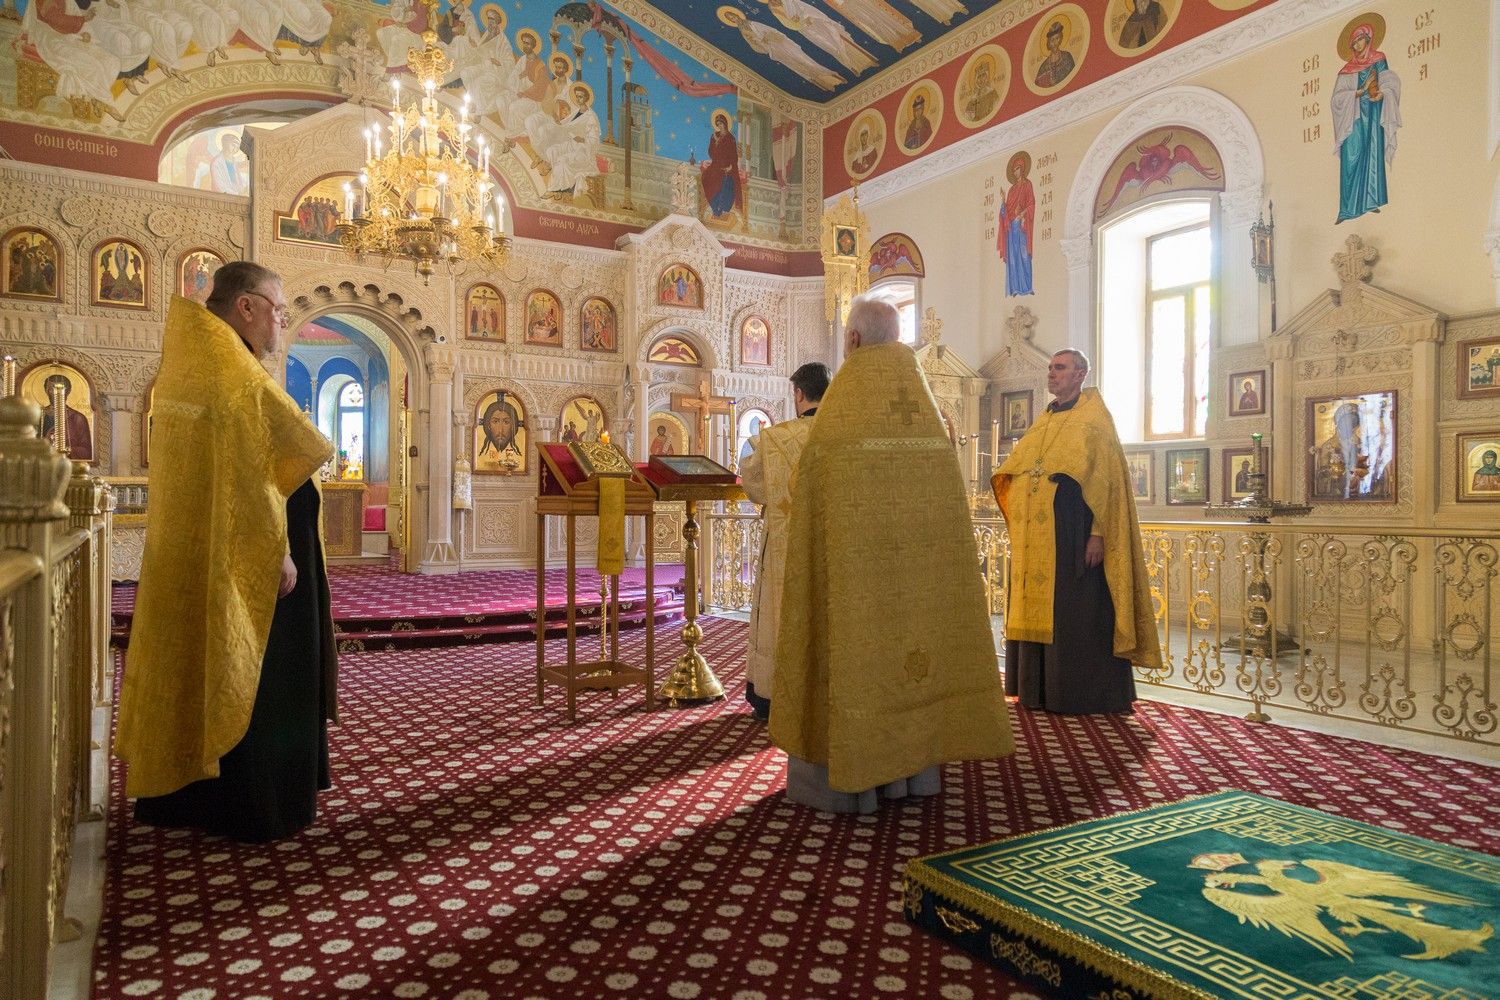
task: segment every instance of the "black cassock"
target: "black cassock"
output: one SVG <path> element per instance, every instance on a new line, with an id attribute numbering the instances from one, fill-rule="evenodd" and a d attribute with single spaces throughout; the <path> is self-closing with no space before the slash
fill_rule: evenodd
<path id="1" fill-rule="evenodd" d="M 1061 474 L 1052 477 L 1057 484 L 1053 510 L 1056 528 L 1056 560 L 1054 576 L 1053 637 L 1052 644 L 1006 640 L 1005 685 L 1007 695 L 1019 695 L 1022 707 L 1069 714 L 1130 713 L 1136 696 L 1131 662 L 1112 653 L 1115 612 L 1103 566 L 1086 567 L 1085 551 L 1094 518 L 1075 479 Z"/>
<path id="2" fill-rule="evenodd" d="M 220 760 L 220 777 L 200 780 L 168 795 L 137 799 L 135 813 L 136 821 L 159 826 L 191 826 L 244 842 L 263 842 L 292 836 L 315 819 L 317 791 L 331 787 L 327 742 L 327 719 L 333 715 L 335 662 L 329 594 L 319 535 L 319 495 L 311 480 L 303 484 L 287 501 L 289 551 L 298 572 L 293 591 L 277 601 L 249 726 L 243 739 Z"/>

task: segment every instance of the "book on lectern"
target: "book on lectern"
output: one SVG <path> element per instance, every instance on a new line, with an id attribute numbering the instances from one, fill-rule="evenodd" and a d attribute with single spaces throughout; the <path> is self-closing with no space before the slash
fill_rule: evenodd
<path id="1" fill-rule="evenodd" d="M 681 456 L 652 456 L 647 469 L 647 475 L 653 482 L 665 484 L 677 484 L 734 485 L 739 482 L 737 475 L 731 470 L 702 455 L 685 455 Z"/>

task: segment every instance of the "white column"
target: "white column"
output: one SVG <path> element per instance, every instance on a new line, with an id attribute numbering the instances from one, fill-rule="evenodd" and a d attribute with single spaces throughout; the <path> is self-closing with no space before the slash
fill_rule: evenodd
<path id="1" fill-rule="evenodd" d="M 132 454 L 131 444 L 134 428 L 138 425 L 144 405 L 143 397 L 134 393 L 101 393 L 100 399 L 110 422 L 110 453 L 107 457 L 99 454 L 96 440 L 96 458 L 100 459 L 100 472 L 115 475 L 130 475 L 141 468 L 138 456 Z M 146 443 L 142 426 L 142 442 L 141 455 L 145 454 Z"/>
<path id="2" fill-rule="evenodd" d="M 1493 230 L 1485 235 L 1483 245 L 1491 263 L 1492 276 L 1495 286 L 1496 304 L 1500 306 L 1500 230 Z"/>
<path id="3" fill-rule="evenodd" d="M 1261 296 L 1259 282 L 1251 262 L 1249 231 L 1259 216 L 1262 199 L 1259 187 L 1222 192 L 1219 197 L 1219 242 L 1218 249 L 1221 302 L 1220 320 L 1221 326 L 1220 346 L 1228 347 L 1256 343 L 1260 336 L 1260 310 Z"/>
<path id="4" fill-rule="evenodd" d="M 1409 436 L 1414 525 L 1433 526 L 1445 489 L 1452 487 L 1440 477 L 1440 450 L 1445 440 L 1438 430 L 1442 381 L 1440 343 L 1445 332 L 1443 323 L 1435 318 L 1418 320 L 1405 325 L 1401 335 L 1411 350 L 1412 387 L 1409 396 L 1399 402 L 1407 408 L 1402 427 L 1398 426 L 1398 455 L 1403 434 Z M 1412 588 L 1411 619 L 1414 645 L 1421 649 L 1432 642 L 1435 628 L 1443 628 L 1437 619 L 1436 592 L 1433 587 L 1417 586 Z M 1412 539 L 1418 545 L 1420 563 L 1434 565 L 1436 546 L 1433 539 Z"/>
<path id="5" fill-rule="evenodd" d="M 423 353 L 429 380 L 429 440 L 418 446 L 426 449 L 428 461 L 428 535 L 419 567 L 420 572 L 430 574 L 451 573 L 457 571 L 457 554 L 452 541 L 452 471 L 453 409 L 452 404 L 454 361 L 452 350 L 429 343 Z"/>
<path id="6" fill-rule="evenodd" d="M 1093 241 L 1090 235 L 1061 239 L 1060 243 L 1067 270 L 1067 338 L 1065 345 L 1087 351 L 1091 357 L 1098 357 L 1098 346 L 1095 340 L 1095 331 L 1093 275 Z"/>
<path id="7" fill-rule="evenodd" d="M 634 410 L 633 414 L 634 434 L 634 449 L 631 453 L 635 461 L 642 462 L 649 461 L 649 418 L 650 412 L 649 393 L 650 383 L 645 377 L 637 377 L 632 384 L 634 391 Z"/>

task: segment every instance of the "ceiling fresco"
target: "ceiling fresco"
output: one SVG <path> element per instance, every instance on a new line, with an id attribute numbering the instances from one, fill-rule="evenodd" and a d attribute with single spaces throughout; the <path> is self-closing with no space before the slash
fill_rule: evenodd
<path id="1" fill-rule="evenodd" d="M 990 0 L 734 0 L 673 0 L 657 5 L 691 31 L 788 93 L 813 101 L 827 101 L 994 5 Z"/>
<path id="2" fill-rule="evenodd" d="M 803 242 L 802 126 L 784 112 L 745 97 L 734 84 L 611 6 L 599 3 L 517 0 L 439 6 L 430 24 L 427 6 L 414 0 L 277 0 L 9 0 L 0 11 L 0 148 L 21 158 L 151 179 L 184 176 L 175 182 L 244 194 L 245 166 L 238 139 L 225 136 L 236 125 L 296 118 L 295 97 L 304 114 L 346 99 L 384 107 L 392 96 L 387 84 L 430 28 L 453 67 L 443 81 L 444 96 L 456 102 L 463 94 L 500 155 L 499 173 L 519 209 L 585 215 L 631 229 L 652 223 L 683 201 L 683 176 L 694 180 L 690 209 L 712 228 L 752 242 Z M 69 135 L 81 132 L 108 142 L 80 142 Z M 729 30 L 709 9 L 707 17 L 718 29 Z"/>

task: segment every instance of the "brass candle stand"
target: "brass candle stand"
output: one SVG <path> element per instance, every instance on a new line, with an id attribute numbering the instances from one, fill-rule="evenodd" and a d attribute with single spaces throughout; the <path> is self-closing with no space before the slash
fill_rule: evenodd
<path id="1" fill-rule="evenodd" d="M 1245 718 L 1253 722 L 1268 722 L 1270 717 L 1261 710 L 1267 695 L 1274 694 L 1281 684 L 1274 676 L 1276 659 L 1288 652 L 1300 651 L 1303 647 L 1290 636 L 1276 629 L 1272 611 L 1272 587 L 1265 563 L 1270 533 L 1252 528 L 1247 532 L 1246 539 L 1253 561 L 1245 591 L 1244 630 L 1238 635 L 1221 640 L 1219 650 L 1234 648 L 1270 661 L 1273 676 L 1270 683 L 1258 677 L 1247 682 L 1242 678 L 1242 687 L 1251 697 L 1255 707 Z M 1231 503 L 1213 504 L 1206 508 L 1207 517 L 1218 519 L 1242 519 L 1253 525 L 1268 525 L 1272 517 L 1305 517 L 1314 509 L 1310 506 L 1283 502 L 1270 497 L 1261 434 L 1253 434 L 1252 467 L 1247 479 L 1249 495 Z"/>
<path id="2" fill-rule="evenodd" d="M 686 649 L 676 660 L 658 695 L 674 707 L 686 702 L 712 701 L 724 696 L 723 686 L 698 648 L 703 638 L 703 631 L 698 622 L 698 586 L 697 573 L 699 526 L 697 519 L 697 500 L 685 500 L 686 515 L 683 528 L 685 572 L 685 621 L 681 631 L 681 637 Z"/>

